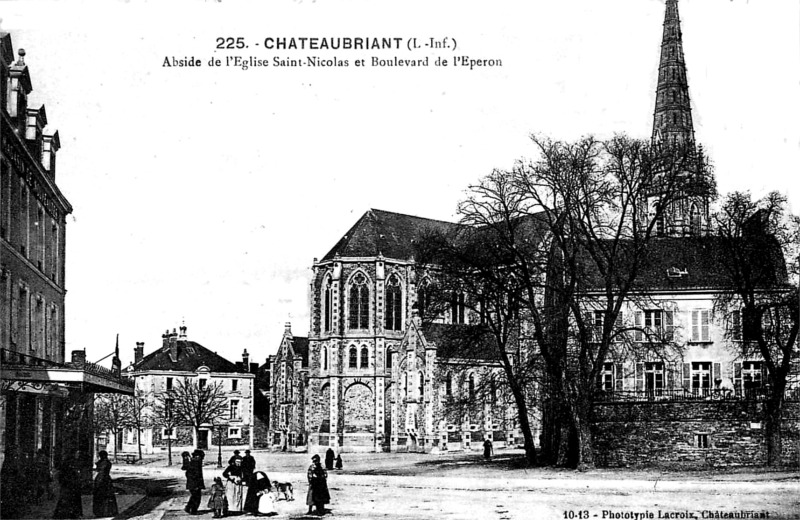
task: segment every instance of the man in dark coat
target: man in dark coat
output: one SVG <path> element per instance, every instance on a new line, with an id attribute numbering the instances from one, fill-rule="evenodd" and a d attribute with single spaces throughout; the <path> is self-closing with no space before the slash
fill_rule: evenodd
<path id="1" fill-rule="evenodd" d="M 204 452 L 198 449 L 193 452 L 192 457 L 188 464 L 186 471 L 187 483 L 186 487 L 190 492 L 190 498 L 184 510 L 190 514 L 197 514 L 201 501 L 201 495 L 202 491 L 205 487 L 204 483 L 202 465 L 204 457 Z"/>
<path id="2" fill-rule="evenodd" d="M 309 507 L 308 514 L 312 514 L 312 506 L 316 506 L 316 514 L 321 515 L 325 514 L 324 504 L 330 503 L 330 496 L 327 484 L 327 472 L 321 465 L 319 455 L 315 454 L 312 458 L 312 464 L 309 468 L 307 474 L 309 486 L 306 503 Z"/>
<path id="3" fill-rule="evenodd" d="M 233 465 L 235 460 L 237 458 L 241 459 L 240 452 L 239 450 L 234 450 L 233 455 L 229 458 L 228 463 L 228 465 Z"/>
<path id="4" fill-rule="evenodd" d="M 330 470 L 334 469 L 334 464 L 335 456 L 334 451 L 330 448 L 326 451 L 325 460 L 325 469 Z"/>
<path id="5" fill-rule="evenodd" d="M 255 458 L 251 455 L 251 451 L 249 449 L 245 451 L 245 455 L 242 459 L 242 476 L 243 482 L 247 485 L 249 485 L 256 467 L 256 463 Z"/>
<path id="6" fill-rule="evenodd" d="M 67 457 L 62 462 L 59 472 L 60 495 L 53 516 L 56 519 L 65 519 L 82 518 L 82 512 L 81 483 L 79 466 L 81 459 L 81 453 L 77 450 L 71 458 Z"/>

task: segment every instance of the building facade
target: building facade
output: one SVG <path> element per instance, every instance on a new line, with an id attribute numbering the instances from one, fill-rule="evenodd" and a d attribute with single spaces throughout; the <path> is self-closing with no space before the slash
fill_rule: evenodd
<path id="1" fill-rule="evenodd" d="M 287 323 L 277 353 L 268 358 L 267 365 L 270 412 L 268 418 L 268 431 L 267 446 L 274 450 L 290 451 L 305 450 L 308 430 L 307 415 L 309 397 L 307 393 L 309 369 L 308 361 L 309 347 L 308 337 L 293 336 L 291 329 L 291 324 Z"/>
<path id="2" fill-rule="evenodd" d="M 414 242 L 424 230 L 451 230 L 455 224 L 378 210 L 369 210 L 321 261 L 315 261 L 311 286 L 311 330 L 309 335 L 306 434 L 310 446 L 329 446 L 352 451 L 428 451 L 479 448 L 487 438 L 510 443 L 520 436 L 509 408 L 501 401 L 496 411 L 481 410 L 466 414 L 447 413 L 455 380 L 476 382 L 478 375 L 499 370 L 496 362 L 483 356 L 453 356 L 452 342 L 458 340 L 446 331 L 477 324 L 477 318 L 468 309 L 463 295 L 456 295 L 448 310 L 424 326 L 417 315 L 425 314 L 426 290 L 434 279 L 414 262 Z"/>
<path id="3" fill-rule="evenodd" d="M 84 479 L 90 479 L 93 455 L 92 434 L 92 396 L 94 392 L 132 393 L 132 383 L 120 378 L 120 372 L 85 362 L 85 351 L 74 351 L 69 359 L 65 352 L 65 258 L 66 218 L 73 208 L 56 184 L 56 154 L 60 146 L 58 132 L 47 132 L 48 119 L 44 106 L 32 108 L 28 99 L 33 89 L 24 49 L 19 49 L 15 60 L 10 34 L 0 32 L 0 209 L 0 463 L 6 476 L 31 463 L 37 457 L 46 457 L 49 465 L 58 468 L 66 460 L 78 465 Z M 2 481 L 2 516 L 18 514 L 27 501 L 25 491 L 33 487 L 24 477 L 22 482 Z"/>
<path id="4" fill-rule="evenodd" d="M 135 397 L 142 402 L 139 406 L 146 417 L 140 438 L 136 428 L 128 426 L 124 429 L 120 442 L 123 452 L 137 452 L 141 443 L 143 453 L 163 452 L 170 448 L 174 450 L 194 447 L 205 450 L 253 447 L 255 374 L 258 368 L 257 363 L 250 363 L 248 354 L 245 349 L 242 362 L 233 363 L 187 337 L 187 328 L 181 325 L 180 332 L 175 330 L 162 334 L 162 348 L 144 356 L 144 343 L 137 343 L 133 363 L 127 370 L 135 382 L 136 392 Z M 179 387 L 196 384 L 201 388 L 217 386 L 223 405 L 219 413 L 211 420 L 200 425 L 199 432 L 192 426 L 172 418 L 171 409 L 175 396 L 170 392 L 180 392 Z"/>

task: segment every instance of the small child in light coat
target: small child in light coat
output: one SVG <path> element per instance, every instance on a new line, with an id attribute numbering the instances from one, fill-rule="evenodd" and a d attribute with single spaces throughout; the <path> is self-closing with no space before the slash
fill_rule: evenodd
<path id="1" fill-rule="evenodd" d="M 224 515 L 225 489 L 221 477 L 216 477 L 211 488 L 211 495 L 209 501 L 209 507 L 213 510 L 214 514 L 213 518 L 222 518 Z"/>

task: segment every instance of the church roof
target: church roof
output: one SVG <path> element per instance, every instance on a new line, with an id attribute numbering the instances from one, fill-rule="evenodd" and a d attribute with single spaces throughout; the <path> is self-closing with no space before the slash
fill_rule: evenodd
<path id="1" fill-rule="evenodd" d="M 371 257 L 380 255 L 395 259 L 410 260 L 414 253 L 414 240 L 422 233 L 428 230 L 438 230 L 445 231 L 459 226 L 458 224 L 397 213 L 374 209 L 369 209 L 350 229 L 322 259 L 329 260 L 338 255 L 344 257 Z"/>
<path id="2" fill-rule="evenodd" d="M 241 372 L 236 364 L 226 359 L 196 342 L 187 340 L 177 340 L 177 359 L 173 360 L 170 355 L 170 347 L 163 347 L 146 356 L 134 366 L 134 371 L 168 371 L 195 372 L 200 366 L 207 366 L 211 372 Z"/>
<path id="3" fill-rule="evenodd" d="M 423 325 L 422 332 L 425 339 L 428 343 L 432 343 L 436 346 L 437 358 L 442 359 L 464 359 L 484 361 L 497 361 L 497 343 L 491 332 L 485 327 L 476 325 L 429 323 Z"/>

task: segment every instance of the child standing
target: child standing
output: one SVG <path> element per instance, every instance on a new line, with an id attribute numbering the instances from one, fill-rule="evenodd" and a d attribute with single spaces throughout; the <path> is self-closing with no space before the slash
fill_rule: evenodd
<path id="1" fill-rule="evenodd" d="M 225 489 L 221 477 L 216 477 L 211 488 L 211 496 L 209 501 L 209 505 L 214 513 L 213 518 L 222 518 L 224 515 Z"/>

